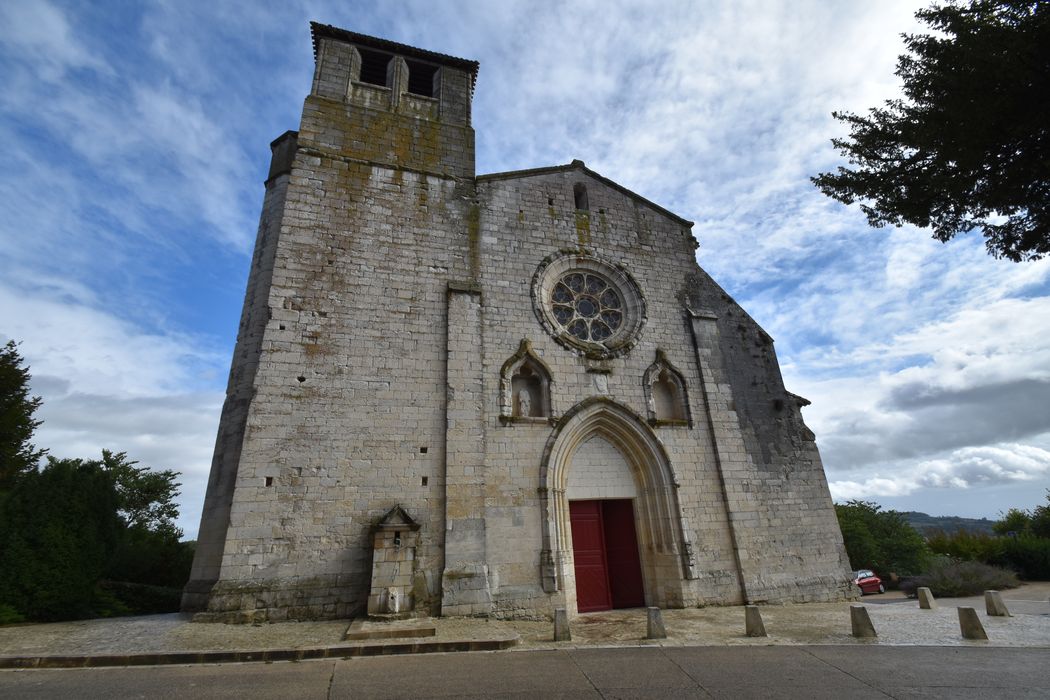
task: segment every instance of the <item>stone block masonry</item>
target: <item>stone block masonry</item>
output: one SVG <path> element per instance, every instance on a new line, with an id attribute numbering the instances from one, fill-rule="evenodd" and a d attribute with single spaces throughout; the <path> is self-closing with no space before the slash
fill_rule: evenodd
<path id="1" fill-rule="evenodd" d="M 273 160 L 206 500 L 197 555 L 183 605 L 203 620 L 272 620 L 345 617 L 367 609 L 428 614 L 550 618 L 556 609 L 620 603 L 615 583 L 629 573 L 646 605 L 660 607 L 840 599 L 852 595 L 845 554 L 813 435 L 801 420 L 802 399 L 785 391 L 770 338 L 696 263 L 691 223 L 575 162 L 562 166 L 476 177 L 471 103 L 478 66 L 473 62 L 315 23 L 313 30 L 316 70 L 299 129 L 273 142 Z M 570 506 L 581 500 L 618 502 L 586 537 Z M 413 529 L 411 547 L 377 534 L 377 524 L 396 507 Z"/>

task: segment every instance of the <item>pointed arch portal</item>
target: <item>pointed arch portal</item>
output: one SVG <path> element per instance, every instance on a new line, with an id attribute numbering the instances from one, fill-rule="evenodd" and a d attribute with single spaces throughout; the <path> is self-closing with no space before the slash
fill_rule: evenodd
<path id="1" fill-rule="evenodd" d="M 677 494 L 678 483 L 666 451 L 646 422 L 631 410 L 605 397 L 595 397 L 582 402 L 565 414 L 555 428 L 545 447 L 540 473 L 540 491 L 543 509 L 541 573 L 544 589 L 550 593 L 560 592 L 569 611 L 578 609 L 570 512 L 569 476 L 574 458 L 581 447 L 595 436 L 611 445 L 621 454 L 633 477 L 636 497 L 631 499 L 643 581 L 645 604 L 663 607 L 679 607 L 683 604 L 686 580 L 696 578 L 688 527 L 682 517 Z"/>

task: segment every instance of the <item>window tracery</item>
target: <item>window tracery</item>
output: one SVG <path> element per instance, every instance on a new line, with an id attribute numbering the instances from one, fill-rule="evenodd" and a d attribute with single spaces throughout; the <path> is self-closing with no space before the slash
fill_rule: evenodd
<path id="1" fill-rule="evenodd" d="M 645 301 L 638 286 L 626 269 L 621 266 L 589 254 L 559 252 L 542 261 L 533 279 L 532 290 L 534 309 L 541 324 L 557 342 L 592 359 L 604 359 L 625 354 L 637 341 L 646 318 Z"/>
<path id="2" fill-rule="evenodd" d="M 597 275 L 572 272 L 560 278 L 552 290 L 551 301 L 554 317 L 561 327 L 580 340 L 600 342 L 609 338 L 622 327 L 624 303 L 618 291 L 608 281 Z"/>

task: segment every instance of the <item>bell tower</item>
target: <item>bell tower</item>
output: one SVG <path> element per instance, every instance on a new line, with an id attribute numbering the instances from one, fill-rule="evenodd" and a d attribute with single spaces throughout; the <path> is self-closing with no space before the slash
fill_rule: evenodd
<path id="1" fill-rule="evenodd" d="M 471 125 L 471 102 L 478 63 L 358 34 L 326 25 L 311 24 L 316 65 L 311 96 L 307 101 L 300 130 L 300 145 L 322 149 L 329 153 L 401 169 L 464 178 L 474 178 L 474 135 Z"/>
<path id="2" fill-rule="evenodd" d="M 471 253 L 477 219 L 471 103 L 478 63 L 312 23 L 315 72 L 298 131 L 286 133 L 272 144 L 273 158 L 203 513 L 193 570 L 183 596 L 183 608 L 216 619 L 296 619 L 346 616 L 365 606 L 370 589 L 372 532 L 376 522 L 396 503 L 421 524 L 415 547 L 414 581 L 408 582 L 416 608 L 439 610 L 444 562 L 447 308 L 449 288 L 476 275 L 476 254 Z"/>

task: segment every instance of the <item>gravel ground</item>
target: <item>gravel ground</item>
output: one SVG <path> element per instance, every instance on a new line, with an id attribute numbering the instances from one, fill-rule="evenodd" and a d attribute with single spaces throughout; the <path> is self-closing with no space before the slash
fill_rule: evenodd
<path id="1" fill-rule="evenodd" d="M 859 640 L 850 636 L 849 603 L 760 606 L 768 638 L 744 637 L 744 613 L 742 607 L 717 607 L 662 611 L 669 639 L 646 641 L 646 611 L 642 609 L 582 615 L 571 620 L 572 642 L 552 642 L 552 623 L 458 618 L 439 618 L 392 622 L 365 622 L 364 629 L 430 625 L 435 628 L 435 640 L 505 639 L 520 635 L 519 649 L 651 645 L 673 646 L 696 645 L 732 646 L 837 644 L 961 646 L 1050 647 L 1050 583 L 1032 583 L 1002 594 L 1014 617 L 994 618 L 986 617 L 982 598 L 940 600 L 938 610 L 919 610 L 917 602 L 895 593 L 863 598 L 879 637 L 874 640 Z M 0 656 L 154 653 L 180 651 L 294 649 L 342 645 L 348 621 L 300 622 L 254 625 L 192 623 L 187 615 L 163 615 L 0 627 Z M 987 643 L 965 640 L 960 637 L 956 609 L 960 604 L 976 607 L 989 636 Z M 395 643 L 402 640 L 374 640 L 367 644 Z"/>

